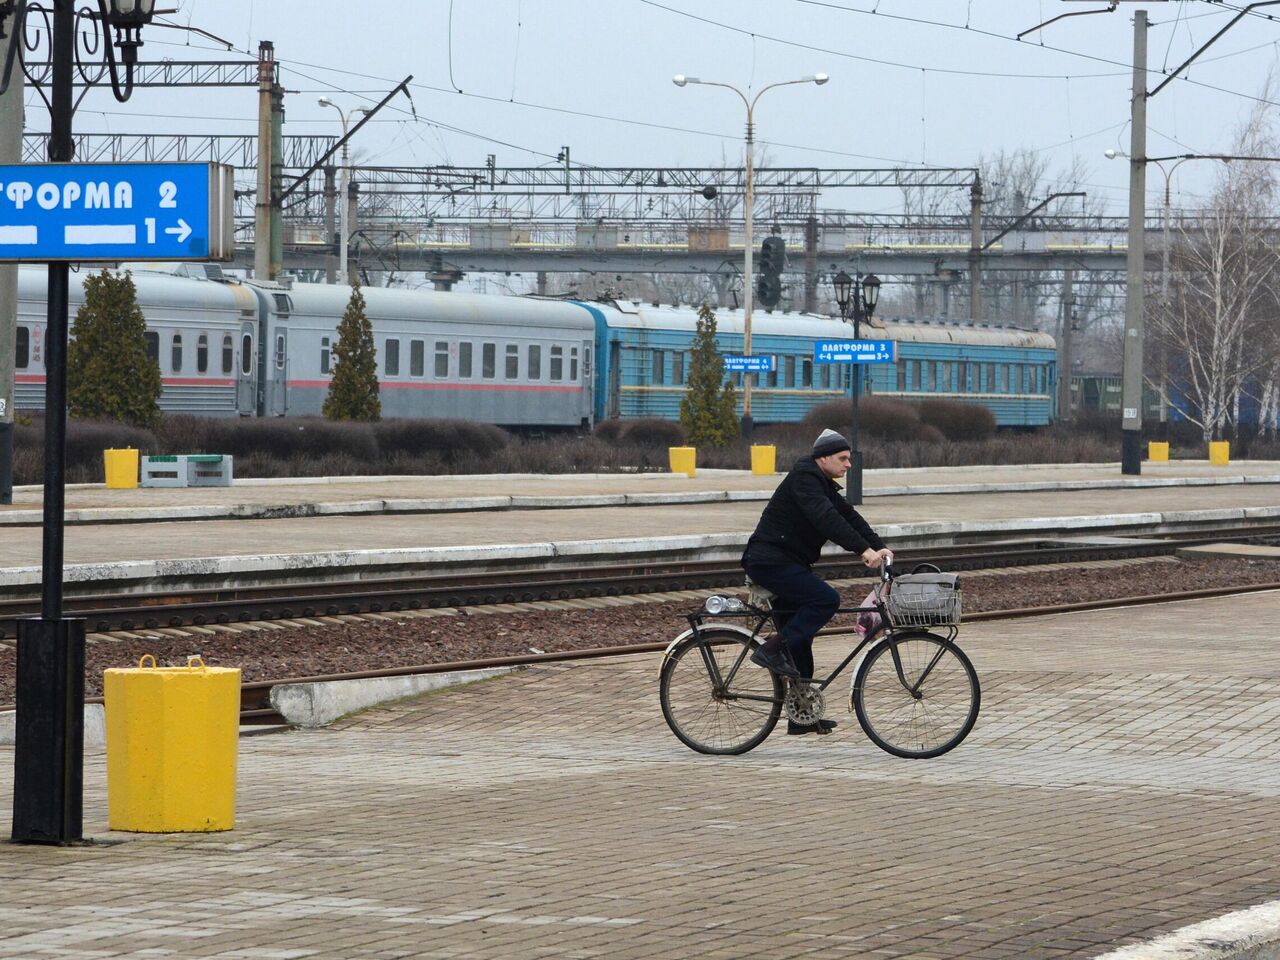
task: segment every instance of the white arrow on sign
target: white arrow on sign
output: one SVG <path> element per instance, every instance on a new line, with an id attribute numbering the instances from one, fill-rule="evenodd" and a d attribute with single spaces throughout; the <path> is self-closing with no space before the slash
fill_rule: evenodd
<path id="1" fill-rule="evenodd" d="M 180 217 L 177 222 L 179 226 L 175 227 L 165 228 L 164 232 L 167 234 L 176 235 L 177 241 L 180 243 L 184 242 L 191 235 L 192 231 L 191 227 Z"/>

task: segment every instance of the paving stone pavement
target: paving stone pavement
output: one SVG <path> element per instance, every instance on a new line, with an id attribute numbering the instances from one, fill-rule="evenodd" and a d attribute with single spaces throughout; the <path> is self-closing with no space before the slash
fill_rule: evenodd
<path id="1" fill-rule="evenodd" d="M 657 657 L 649 656 L 550 665 L 369 711 L 328 729 L 242 739 L 238 829 L 225 834 L 146 836 L 106 833 L 102 756 L 89 758 L 85 831 L 118 844 L 64 849 L 0 846 L 0 957 L 511 958 L 1082 957 L 1280 896 L 1280 767 L 1280 647 L 1274 643 L 1280 594 L 1269 594 L 965 626 L 962 636 L 983 680 L 983 714 L 968 741 L 946 757 L 916 762 L 896 759 L 872 747 L 847 711 L 847 678 L 837 682 L 827 703 L 842 725 L 832 737 L 774 737 L 744 758 L 709 758 L 688 751 L 665 729 L 656 700 Z M 0 818 L 8 817 L 12 750 L 0 752 Z M 820 644 L 819 662 L 833 666 L 849 647 L 839 638 Z"/>

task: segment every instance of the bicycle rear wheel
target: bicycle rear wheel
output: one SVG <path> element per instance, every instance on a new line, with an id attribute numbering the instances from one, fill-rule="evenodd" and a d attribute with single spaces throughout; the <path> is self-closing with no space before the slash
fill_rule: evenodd
<path id="1" fill-rule="evenodd" d="M 868 652 L 856 675 L 852 692 L 853 707 L 862 728 L 874 744 L 893 755 L 906 758 L 928 758 L 942 755 L 962 742 L 974 726 L 980 708 L 980 690 L 977 675 L 967 656 L 949 640 L 923 631 L 889 635 Z"/>
<path id="2" fill-rule="evenodd" d="M 700 640 L 691 637 L 679 644 L 665 659 L 660 676 L 660 699 L 664 717 L 675 736 L 692 749 L 701 753 L 725 755 L 746 753 L 767 738 L 778 722 L 785 690 L 783 681 L 773 673 L 750 662 L 753 639 L 735 631 L 710 629 L 700 631 Z"/>

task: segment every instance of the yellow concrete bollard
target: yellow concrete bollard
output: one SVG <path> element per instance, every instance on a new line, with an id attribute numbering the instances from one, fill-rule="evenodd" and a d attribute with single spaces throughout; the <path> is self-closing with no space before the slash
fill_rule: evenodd
<path id="1" fill-rule="evenodd" d="M 1168 442 L 1149 441 L 1149 460 L 1155 462 L 1167 462 L 1169 459 L 1169 450 L 1170 446 Z"/>
<path id="2" fill-rule="evenodd" d="M 754 475 L 773 475 L 776 471 L 776 447 L 772 445 L 751 445 L 751 470 Z"/>
<path id="3" fill-rule="evenodd" d="M 234 827 L 236 766 L 239 725 L 240 669 L 207 667 L 198 656 L 189 657 L 187 667 L 157 667 L 154 656 L 142 657 L 138 668 L 104 670 L 107 761 L 108 813 L 109 829 L 138 832 L 205 832 L 229 830 Z"/>
<path id="4" fill-rule="evenodd" d="M 106 488 L 111 489 L 133 489 L 138 487 L 139 469 L 139 450 L 130 448 L 123 449 L 108 449 L 103 451 Z"/>
<path id="5" fill-rule="evenodd" d="M 696 448 L 690 447 L 669 447 L 670 469 L 672 473 L 686 473 L 691 479 L 696 473 Z"/>
<path id="6" fill-rule="evenodd" d="M 1228 465 L 1229 461 L 1229 441 L 1211 441 L 1209 444 L 1209 458 L 1211 465 L 1222 466 Z"/>

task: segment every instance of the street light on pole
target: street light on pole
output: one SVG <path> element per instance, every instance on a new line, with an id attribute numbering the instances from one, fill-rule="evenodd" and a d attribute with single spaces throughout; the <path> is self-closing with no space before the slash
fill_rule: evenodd
<path id="1" fill-rule="evenodd" d="M 731 84 L 678 75 L 673 77 L 673 84 L 682 88 L 689 84 L 715 86 L 730 89 L 740 97 L 746 109 L 744 194 L 744 330 L 743 353 L 749 356 L 752 350 L 753 272 L 753 232 L 754 176 L 753 160 L 754 140 L 754 107 L 766 91 L 782 86 L 809 83 L 821 86 L 830 80 L 826 73 L 817 73 L 794 80 L 778 82 L 765 86 L 750 99 L 737 87 Z M 743 406 L 742 427 L 744 438 L 750 439 L 752 428 L 751 403 L 751 390 L 754 374 L 745 373 L 743 379 Z"/>
<path id="2" fill-rule="evenodd" d="M 348 284 L 348 261 L 350 189 L 349 145 L 346 141 L 351 118 L 359 113 L 369 113 L 368 108 L 360 107 L 344 112 L 337 104 L 325 97 L 321 97 L 317 101 L 319 105 L 337 110 L 341 119 L 344 141 L 342 145 L 342 175 L 340 194 L 339 283 Z"/>
<path id="3" fill-rule="evenodd" d="M 853 320 L 854 340 L 860 339 L 860 324 L 862 319 L 870 319 L 877 305 L 881 282 L 873 273 L 864 277 L 859 273 L 854 279 L 842 270 L 833 279 L 834 294 L 843 321 Z M 862 504 L 863 457 L 860 448 L 860 418 L 859 405 L 861 389 L 861 366 L 854 361 L 851 372 L 851 460 L 846 479 L 846 497 L 851 506 Z"/>

